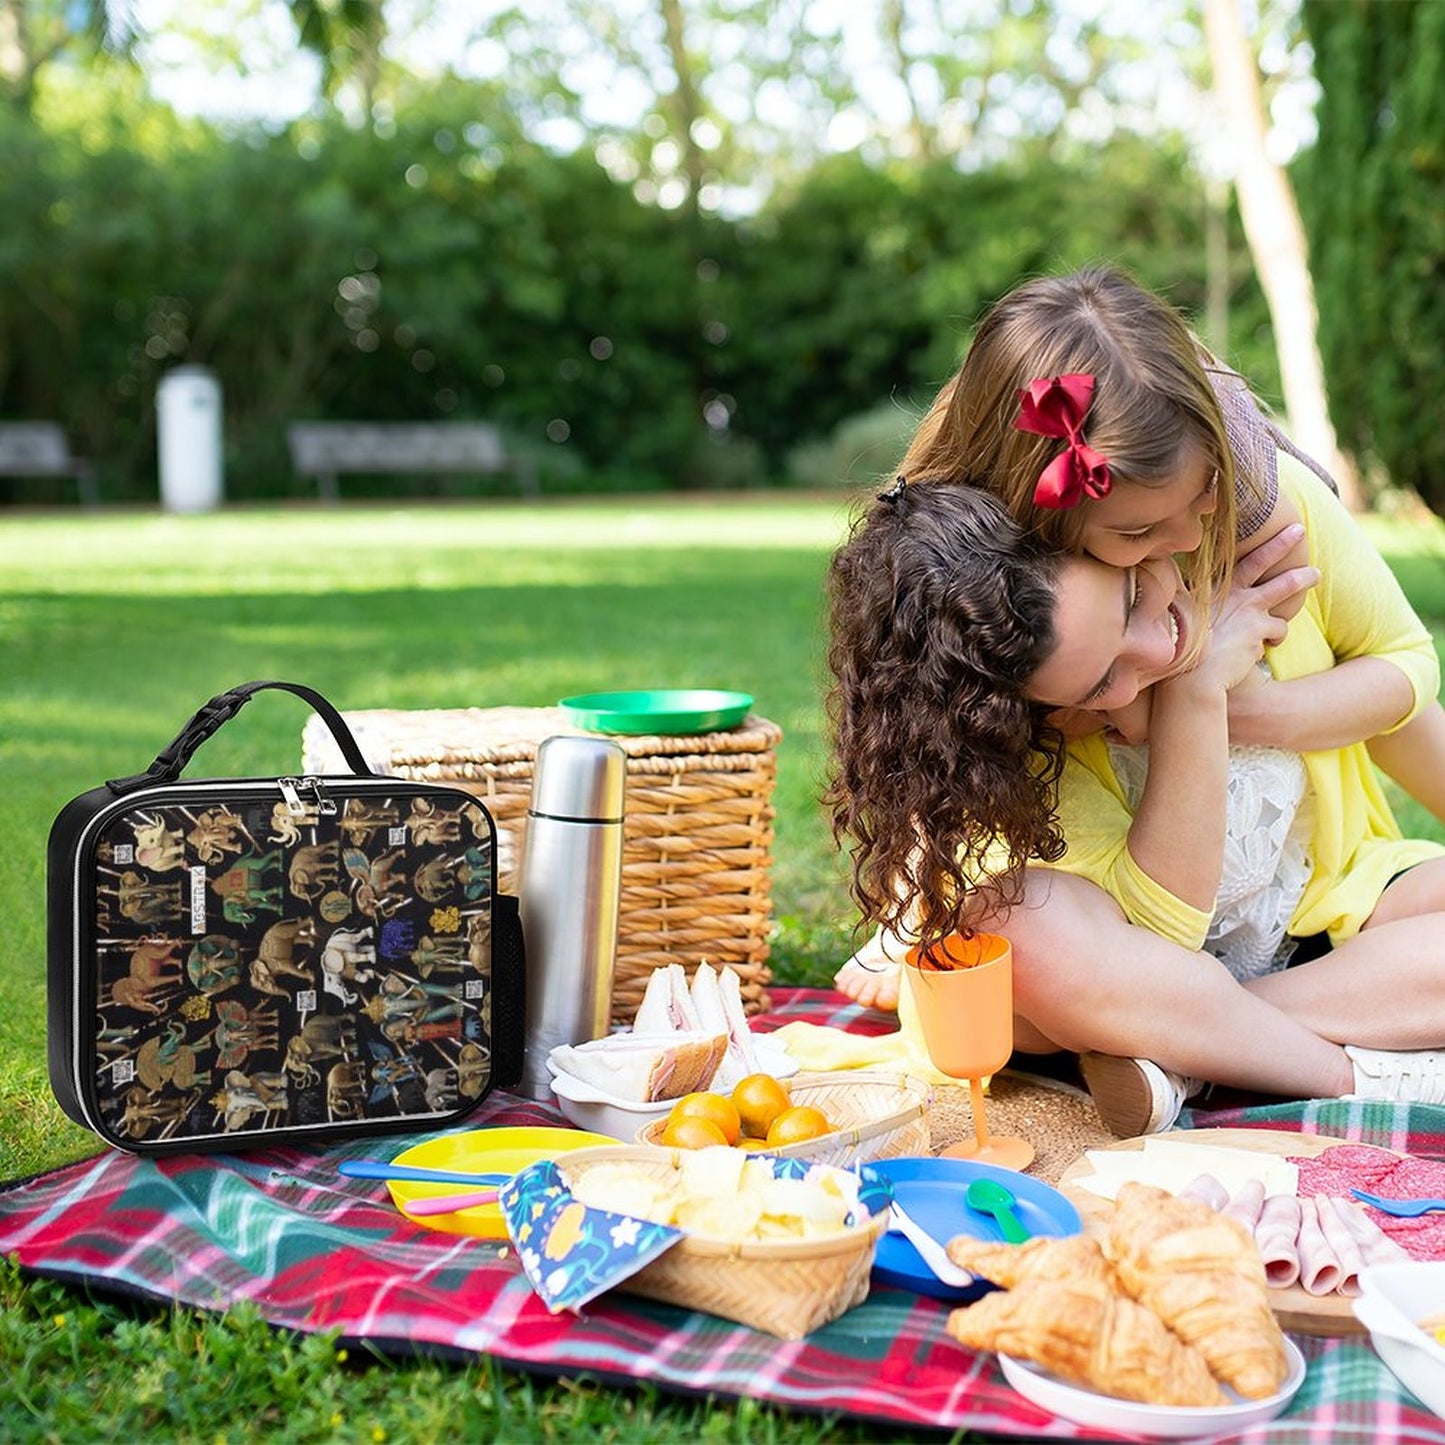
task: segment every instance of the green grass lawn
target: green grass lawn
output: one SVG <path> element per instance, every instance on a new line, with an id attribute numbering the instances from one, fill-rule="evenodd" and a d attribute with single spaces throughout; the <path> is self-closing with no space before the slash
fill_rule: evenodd
<path id="1" fill-rule="evenodd" d="M 0 519 L 0 1180 L 13 1178 L 95 1151 L 95 1141 L 55 1107 L 45 1078 L 44 847 L 51 819 L 67 800 L 108 777 L 141 770 L 203 700 L 246 678 L 271 677 L 310 683 L 343 709 L 547 705 L 570 692 L 655 685 L 743 688 L 786 733 L 778 754 L 774 970 L 781 982 L 824 983 L 849 949 L 853 917 L 817 797 L 823 766 L 821 584 L 828 553 L 846 528 L 846 502 L 771 495 L 745 499 L 669 499 L 597 504 L 241 512 L 205 517 L 51 514 Z M 743 1402 L 712 1406 L 575 1382 L 544 1383 L 480 1360 L 465 1366 L 342 1359 L 329 1341 L 278 1337 L 245 1312 L 222 1319 L 86 1298 L 83 1293 L 0 1271 L 0 1440 L 542 1440 L 873 1441 L 897 1437 L 866 1426 L 784 1414 Z M 202 750 L 192 774 L 269 774 L 297 767 L 305 705 L 276 693 L 258 698 Z M 1445 545 L 1439 528 L 1372 519 L 1371 527 L 1423 614 L 1445 619 Z M 1410 831 L 1445 836 L 1436 821 L 1404 804 L 1401 820 Z"/>

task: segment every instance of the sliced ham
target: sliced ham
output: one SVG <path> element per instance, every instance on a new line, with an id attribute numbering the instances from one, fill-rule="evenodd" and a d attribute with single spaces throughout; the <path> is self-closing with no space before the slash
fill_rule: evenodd
<path id="1" fill-rule="evenodd" d="M 1311 1295 L 1322 1295 L 1334 1293 L 1342 1281 L 1344 1273 L 1341 1263 L 1324 1231 L 1317 1198 L 1311 1197 L 1300 1200 L 1301 1214 L 1298 1242 L 1300 1269 L 1299 1284 Z"/>
<path id="2" fill-rule="evenodd" d="M 1230 1196 L 1225 1186 L 1213 1175 L 1206 1173 L 1197 1176 L 1178 1191 L 1178 1197 L 1199 1200 L 1218 1212 L 1226 1212 L 1230 1201 Z"/>
<path id="3" fill-rule="evenodd" d="M 1250 1180 L 1240 1187 L 1221 1208 L 1221 1212 L 1237 1220 L 1252 1235 L 1256 1233 L 1258 1223 L 1266 1201 L 1265 1186 L 1261 1180 Z"/>
<path id="4" fill-rule="evenodd" d="M 1255 1239 L 1265 1266 L 1267 1283 L 1274 1288 L 1287 1288 L 1298 1282 L 1301 1270 L 1299 1238 L 1301 1222 L 1301 1201 L 1294 1196 L 1274 1195 L 1264 1200 L 1255 1225 Z"/>
<path id="5" fill-rule="evenodd" d="M 1339 1273 L 1333 1291 L 1345 1295 L 1360 1294 L 1359 1273 L 1364 1263 L 1360 1246 L 1345 1217 L 1349 1207 L 1342 1199 L 1321 1195 L 1313 1198 L 1322 1234 L 1337 1264 Z"/>

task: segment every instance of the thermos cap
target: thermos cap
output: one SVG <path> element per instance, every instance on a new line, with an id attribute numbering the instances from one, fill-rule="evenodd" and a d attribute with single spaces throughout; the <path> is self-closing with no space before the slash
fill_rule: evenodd
<path id="1" fill-rule="evenodd" d="M 621 745 L 608 739 L 560 735 L 546 738 L 537 749 L 530 812 L 542 816 L 590 821 L 618 821 L 623 817 L 626 773 L 626 755 Z"/>

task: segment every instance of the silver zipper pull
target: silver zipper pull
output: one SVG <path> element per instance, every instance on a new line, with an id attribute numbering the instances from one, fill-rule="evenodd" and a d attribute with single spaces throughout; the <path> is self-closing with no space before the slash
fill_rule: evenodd
<path id="1" fill-rule="evenodd" d="M 302 780 L 290 777 L 282 777 L 277 779 L 277 784 L 288 812 L 292 817 L 300 817 L 305 814 L 306 808 L 300 796 L 300 788 Z"/>
<path id="2" fill-rule="evenodd" d="M 317 810 L 323 816 L 335 816 L 338 810 L 336 802 L 328 796 L 322 788 L 320 779 L 314 776 L 308 776 L 300 779 L 300 785 L 312 793 Z"/>

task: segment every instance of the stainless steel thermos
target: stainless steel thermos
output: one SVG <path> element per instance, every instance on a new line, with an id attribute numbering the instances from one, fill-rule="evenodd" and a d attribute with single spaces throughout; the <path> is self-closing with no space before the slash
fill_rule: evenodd
<path id="1" fill-rule="evenodd" d="M 518 891 L 527 962 L 525 1054 L 521 1091 L 534 1099 L 551 1101 L 546 1055 L 554 1047 L 602 1037 L 608 1032 L 619 918 L 626 756 L 620 744 L 603 738 L 555 736 L 541 742 L 535 764 Z"/>

